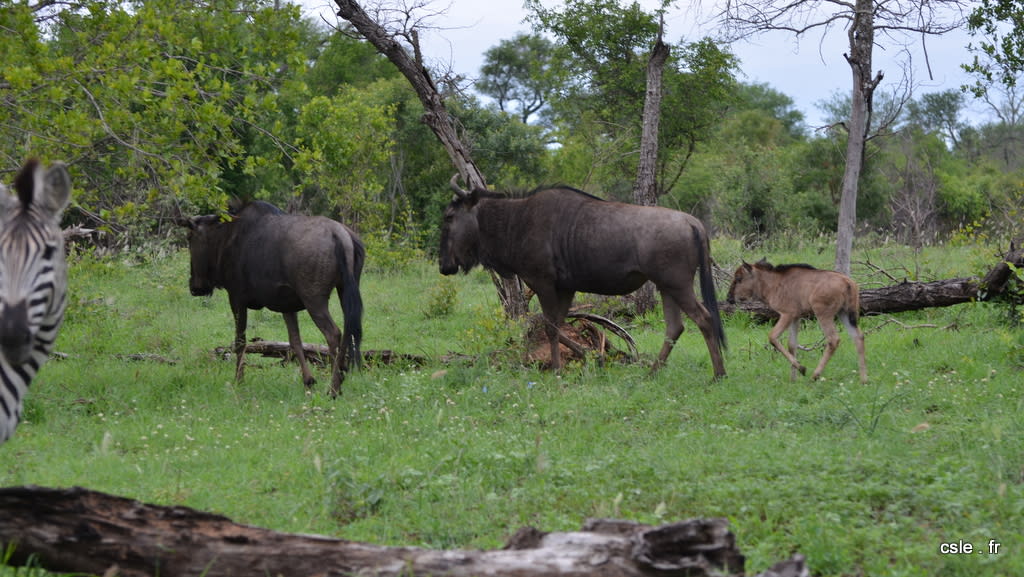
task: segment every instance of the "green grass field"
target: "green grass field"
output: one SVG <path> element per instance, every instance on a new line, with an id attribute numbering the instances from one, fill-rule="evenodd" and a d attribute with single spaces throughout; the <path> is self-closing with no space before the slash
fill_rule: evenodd
<path id="1" fill-rule="evenodd" d="M 182 251 L 160 259 L 73 257 L 70 304 L 57 349 L 68 356 L 45 365 L 29 393 L 24 424 L 0 451 L 0 485 L 80 486 L 160 504 L 184 505 L 281 531 L 315 533 L 372 543 L 437 548 L 495 548 L 524 524 L 552 531 L 576 531 L 586 517 L 609 516 L 656 524 L 711 515 L 729 517 L 751 574 L 797 551 L 807 556 L 814 576 L 1024 575 L 1024 373 L 1024 331 L 1007 323 L 1007 309 L 983 303 L 864 319 L 871 384 L 858 383 L 854 350 L 846 336 L 820 382 L 791 381 L 784 358 L 767 348 L 767 328 L 742 315 L 726 317 L 728 378 L 714 383 L 705 345 L 690 321 L 665 369 L 653 377 L 647 370 L 663 339 L 660 311 L 628 324 L 643 353 L 643 365 L 576 363 L 557 375 L 518 363 L 521 328 L 504 320 L 489 277 L 481 271 L 455 278 L 440 277 L 435 263 L 419 262 L 385 273 L 370 262 L 361 290 L 366 308 L 364 349 L 385 349 L 426 357 L 424 366 L 371 366 L 347 378 L 343 398 L 327 398 L 328 373 L 320 368 L 314 393 L 305 392 L 296 366 L 250 356 L 245 382 L 234 383 L 234 362 L 212 352 L 233 340 L 233 323 L 223 290 L 206 299 L 188 295 L 188 255 Z M 855 277 L 865 289 L 892 283 L 886 276 L 925 280 L 983 274 L 996 260 L 997 247 L 939 247 L 918 254 L 903 247 L 885 246 L 856 252 Z M 736 241 L 716 240 L 712 252 L 727 271 L 745 257 L 831 266 L 832 249 L 802 242 L 760 254 L 744 254 Z M 250 314 L 249 337 L 287 340 L 281 316 L 266 311 Z M 819 329 L 808 323 L 801 333 L 804 363 L 813 366 L 821 352 Z M 964 540 L 984 553 L 968 555 L 940 554 L 941 544 Z M 302 319 L 306 342 L 324 342 L 307 317 Z M 451 351 L 476 359 L 445 364 L 440 358 Z M 1001 544 L 998 555 L 987 554 L 991 539 Z M 0 576 L 24 573 L 0 567 Z"/>

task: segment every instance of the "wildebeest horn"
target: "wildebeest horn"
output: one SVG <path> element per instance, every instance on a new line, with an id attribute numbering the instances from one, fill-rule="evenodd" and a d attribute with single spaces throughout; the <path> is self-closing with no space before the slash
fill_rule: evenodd
<path id="1" fill-rule="evenodd" d="M 465 198 L 469 196 L 468 192 L 460 188 L 457 182 L 461 174 L 457 173 L 450 179 L 450 186 L 455 193 L 459 198 Z"/>

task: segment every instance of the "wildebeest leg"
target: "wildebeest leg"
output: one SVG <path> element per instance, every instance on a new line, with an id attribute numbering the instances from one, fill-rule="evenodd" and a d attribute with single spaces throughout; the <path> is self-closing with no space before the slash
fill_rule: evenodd
<path id="1" fill-rule="evenodd" d="M 665 338 L 660 353 L 651 368 L 652 373 L 657 371 L 664 366 L 667 358 L 673 349 L 676 341 L 685 329 L 682 320 L 682 310 L 673 298 L 663 291 L 662 294 L 663 310 L 666 328 L 665 329 Z"/>
<path id="2" fill-rule="evenodd" d="M 795 323 L 799 323 L 799 316 L 788 314 L 780 314 L 780 319 L 772 329 L 769 334 L 769 341 L 773 347 L 785 356 L 789 361 L 792 367 L 796 368 L 802 375 L 806 373 L 806 368 L 800 364 L 796 357 L 793 355 L 780 343 L 779 338 L 785 330 Z M 791 330 L 798 331 L 797 326 Z"/>
<path id="3" fill-rule="evenodd" d="M 307 388 L 311 388 L 315 383 L 315 379 L 311 373 L 306 360 L 305 356 L 297 318 L 297 313 L 293 312 L 282 313 L 288 331 L 289 343 L 293 353 L 297 359 L 299 364 L 303 383 Z"/>
<path id="4" fill-rule="evenodd" d="M 341 349 L 341 332 L 329 313 L 327 297 L 320 302 L 307 302 L 307 309 L 313 321 L 325 337 L 332 360 L 332 377 L 330 395 L 335 398 L 341 391 L 341 385 L 344 379 L 344 370 L 348 367 L 347 348 Z"/>
<path id="5" fill-rule="evenodd" d="M 236 372 L 235 377 L 236 381 L 241 382 L 244 376 L 244 357 L 246 345 L 247 309 L 244 305 L 239 305 L 235 303 L 230 303 L 235 320 L 235 339 L 233 344 L 233 348 L 236 358 Z"/>
<path id="6" fill-rule="evenodd" d="M 858 356 L 860 378 L 861 382 L 867 384 L 868 378 L 866 366 L 864 337 L 858 326 L 853 322 L 848 313 L 840 313 L 840 318 L 855 345 Z"/>
<path id="7" fill-rule="evenodd" d="M 536 291 L 545 319 L 545 332 L 550 345 L 551 368 L 556 371 L 560 370 L 562 366 L 559 344 L 562 340 L 569 341 L 561 332 L 560 326 L 568 313 L 574 294 L 573 292 L 566 293 L 553 290 L 547 291 Z M 582 357 L 583 352 L 580 348 L 577 352 Z"/>
<path id="8" fill-rule="evenodd" d="M 789 342 L 788 344 L 790 353 L 795 359 L 798 348 L 798 333 L 800 320 L 798 320 L 790 324 L 789 337 Z M 791 381 L 795 381 L 797 377 L 797 368 L 791 364 Z"/>
<path id="9" fill-rule="evenodd" d="M 659 361 L 662 365 L 671 351 L 675 341 L 683 331 L 682 320 L 678 311 L 685 313 L 699 328 L 705 341 L 712 362 L 714 378 L 721 378 L 726 374 L 720 346 L 713 325 L 712 318 L 705 306 L 698 302 L 692 290 L 688 289 L 670 291 L 662 290 L 662 297 L 666 323 L 666 339 L 659 357 Z M 671 311 L 668 305 L 671 301 Z"/>
<path id="10" fill-rule="evenodd" d="M 826 340 L 824 351 L 817 367 L 812 375 L 812 379 L 818 379 L 823 371 L 826 365 L 838 347 L 840 340 L 834 320 L 830 313 L 829 315 L 818 316 L 818 320 Z"/>

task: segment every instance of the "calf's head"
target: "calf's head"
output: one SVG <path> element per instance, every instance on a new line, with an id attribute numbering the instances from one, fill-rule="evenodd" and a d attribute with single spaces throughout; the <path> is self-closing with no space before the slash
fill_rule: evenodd
<path id="1" fill-rule="evenodd" d="M 753 266 L 743 261 L 741 266 L 736 269 L 727 296 L 727 302 L 732 303 L 759 298 L 757 288 L 757 283 L 755 277 L 756 272 Z"/>

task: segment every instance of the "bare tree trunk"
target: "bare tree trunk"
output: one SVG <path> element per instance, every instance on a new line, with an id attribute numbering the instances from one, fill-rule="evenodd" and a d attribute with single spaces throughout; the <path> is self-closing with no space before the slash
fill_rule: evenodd
<path id="1" fill-rule="evenodd" d="M 458 136 L 455 125 L 435 84 L 420 55 L 416 28 L 408 31 L 415 53 L 415 58 L 410 56 L 400 43 L 396 41 L 393 35 L 371 18 L 355 0 L 336 0 L 338 15 L 351 23 L 361 35 L 394 64 L 410 83 L 425 108 L 423 121 L 430 127 L 446 150 L 459 173 L 467 184 L 467 189 L 486 188 L 486 181 L 471 157 L 470 152 Z M 527 313 L 526 303 L 519 278 L 503 279 L 495 283 L 506 313 L 511 318 L 521 317 Z"/>
<path id="2" fill-rule="evenodd" d="M 851 68 L 853 86 L 851 102 L 851 115 L 847 124 L 848 134 L 846 163 L 842 187 L 837 227 L 837 238 L 835 270 L 850 275 L 851 257 L 856 225 L 856 212 L 859 181 L 863 166 L 865 149 L 871 121 L 873 92 L 882 78 L 881 72 L 872 80 L 872 54 L 874 39 L 873 0 L 856 0 L 852 25 L 849 29 L 850 54 L 844 55 Z"/>
<path id="3" fill-rule="evenodd" d="M 162 507 L 80 488 L 63 490 L 37 487 L 0 488 L 0 551 L 14 551 L 7 564 L 22 565 L 31 559 L 50 571 L 133 577 L 170 577 L 264 575 L 295 577 L 356 575 L 395 576 L 455 576 L 489 575 L 497 577 L 553 576 L 570 577 L 638 577 L 649 575 L 727 576 L 744 574 L 744 563 L 726 519 L 692 520 L 655 527 L 617 520 L 590 520 L 576 533 L 548 533 L 532 528 L 520 529 L 503 549 L 486 551 L 470 550 L 437 551 L 410 547 L 385 547 L 312 535 L 287 534 L 236 523 L 224 517 L 183 507 Z M 766 575 L 793 577 L 807 576 L 803 557 L 799 555 L 775 565 Z"/>
<path id="4" fill-rule="evenodd" d="M 658 195 L 656 171 L 659 141 L 659 130 L 663 89 L 663 71 L 671 50 L 662 40 L 663 22 L 659 22 L 659 36 L 651 52 L 647 67 L 646 93 L 644 102 L 638 171 L 633 191 L 635 204 L 646 206 L 656 206 Z M 652 282 L 647 282 L 636 292 L 635 299 L 637 314 L 642 314 L 653 309 L 655 305 L 655 287 Z"/>

